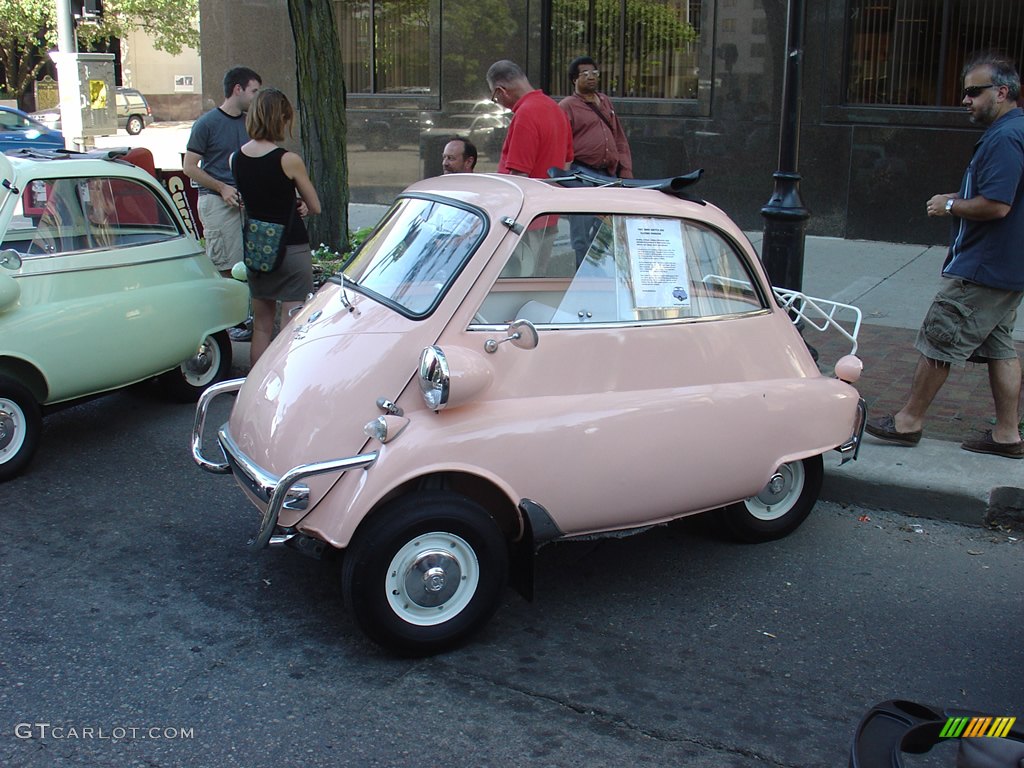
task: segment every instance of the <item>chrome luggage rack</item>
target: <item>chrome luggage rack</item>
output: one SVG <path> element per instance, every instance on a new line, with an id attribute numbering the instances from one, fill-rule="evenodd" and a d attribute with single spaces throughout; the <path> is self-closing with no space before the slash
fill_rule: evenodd
<path id="1" fill-rule="evenodd" d="M 777 287 L 773 287 L 773 292 L 780 304 L 789 313 L 794 324 L 803 323 L 803 328 L 810 327 L 820 332 L 824 332 L 830 329 L 836 330 L 851 343 L 850 354 L 856 354 L 858 347 L 857 338 L 862 320 L 861 310 L 855 306 L 826 299 L 810 297 L 801 292 Z M 847 314 L 853 317 L 842 317 Z"/>

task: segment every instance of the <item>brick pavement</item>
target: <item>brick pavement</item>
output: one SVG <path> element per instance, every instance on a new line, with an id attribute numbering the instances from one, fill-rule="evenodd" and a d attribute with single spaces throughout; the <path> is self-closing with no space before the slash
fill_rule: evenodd
<path id="1" fill-rule="evenodd" d="M 864 323 L 860 328 L 858 355 L 864 363 L 864 373 L 856 386 L 867 403 L 869 417 L 895 412 L 904 404 L 919 355 L 913 345 L 918 331 Z M 931 406 L 924 430 L 925 438 L 961 442 L 991 428 L 994 418 L 994 407 L 988 382 L 987 365 L 969 363 L 964 369 L 952 368 L 947 381 Z M 819 346 L 820 360 L 826 370 L 846 350 L 837 339 L 828 338 Z M 1018 351 L 1024 359 L 1024 343 L 1017 343 Z"/>

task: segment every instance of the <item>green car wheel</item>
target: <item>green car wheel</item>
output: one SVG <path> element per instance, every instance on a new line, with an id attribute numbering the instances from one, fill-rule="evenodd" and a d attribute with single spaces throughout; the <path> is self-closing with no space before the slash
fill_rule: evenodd
<path id="1" fill-rule="evenodd" d="M 38 445 L 42 429 L 42 421 L 40 409 L 32 394 L 22 385 L 8 378 L 0 377 L 0 483 L 19 475 L 29 463 Z"/>
<path id="2" fill-rule="evenodd" d="M 226 331 L 221 331 L 205 338 L 195 354 L 176 368 L 162 375 L 159 380 L 169 398 L 183 402 L 195 402 L 206 388 L 225 379 L 230 371 L 232 359 L 232 349 L 230 339 Z"/>

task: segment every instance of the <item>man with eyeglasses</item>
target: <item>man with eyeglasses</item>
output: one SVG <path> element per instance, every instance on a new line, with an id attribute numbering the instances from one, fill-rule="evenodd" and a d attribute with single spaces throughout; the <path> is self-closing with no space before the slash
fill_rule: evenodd
<path id="1" fill-rule="evenodd" d="M 555 102 L 541 90 L 533 88 L 522 69 L 512 61 L 502 60 L 490 65 L 486 78 L 493 102 L 511 110 L 513 114 L 502 148 L 497 172 L 547 179 L 550 167 L 566 170 L 573 159 L 572 136 L 568 121 Z"/>
<path id="2" fill-rule="evenodd" d="M 978 439 L 967 440 L 960 446 L 968 451 L 1018 459 L 1024 458 L 1024 444 L 1019 433 L 1021 381 L 1021 364 L 1012 339 L 1017 310 L 1024 295 L 1024 123 L 1024 111 L 1015 104 L 1020 94 L 1020 77 L 1012 62 L 1000 56 L 986 54 L 972 60 L 964 69 L 963 103 L 973 123 L 987 127 L 976 146 L 958 192 L 932 196 L 925 204 L 928 216 L 951 217 L 951 245 L 942 270 L 944 282 L 925 318 L 914 346 L 921 352 L 906 405 L 897 413 L 870 420 L 865 427 L 871 435 L 905 446 L 919 443 L 926 411 L 947 378 L 951 364 L 962 367 L 968 362 L 986 362 L 996 411 L 995 426 Z"/>
<path id="3" fill-rule="evenodd" d="M 625 134 L 608 96 L 599 91 L 600 73 L 593 58 L 581 55 L 570 63 L 567 73 L 575 91 L 559 103 L 559 107 L 568 117 L 572 131 L 573 139 L 574 166 L 609 176 L 625 178 L 633 178 L 631 151 Z"/>
<path id="4" fill-rule="evenodd" d="M 548 178 L 550 168 L 566 171 L 573 159 L 572 136 L 568 120 L 558 107 L 557 103 L 541 90 L 533 88 L 522 69 L 512 61 L 500 60 L 491 65 L 486 75 L 487 84 L 491 92 L 491 100 L 514 113 L 508 128 L 499 159 L 498 172 L 535 178 Z M 534 254 L 534 276 L 546 275 L 557 231 L 558 215 L 540 216 L 529 223 L 524 239 Z"/>
<path id="5" fill-rule="evenodd" d="M 559 102 L 559 107 L 568 117 L 572 131 L 574 160 L 571 169 L 611 177 L 632 178 L 632 158 L 628 141 L 608 96 L 599 91 L 600 72 L 594 59 L 588 56 L 580 56 L 569 64 L 568 76 L 573 88 L 573 93 Z M 595 216 L 574 216 L 570 218 L 570 238 L 578 266 L 583 262 L 600 224 L 600 219 Z"/>

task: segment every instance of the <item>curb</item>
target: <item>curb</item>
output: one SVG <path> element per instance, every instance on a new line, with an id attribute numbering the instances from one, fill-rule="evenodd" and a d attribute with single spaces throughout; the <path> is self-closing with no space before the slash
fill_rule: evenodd
<path id="1" fill-rule="evenodd" d="M 966 453 L 957 443 L 926 439 L 913 448 L 888 444 L 866 437 L 858 459 L 841 467 L 836 463 L 827 463 L 821 495 L 822 500 L 886 510 L 917 517 L 945 520 L 975 526 L 995 526 L 1024 532 L 1024 488 L 1007 485 L 1008 478 L 1021 476 L 1019 462 L 1002 458 Z"/>
<path id="2" fill-rule="evenodd" d="M 1001 486 L 992 489 L 985 521 L 987 525 L 1007 528 L 1018 531 L 1024 531 L 1024 488 Z"/>

